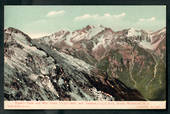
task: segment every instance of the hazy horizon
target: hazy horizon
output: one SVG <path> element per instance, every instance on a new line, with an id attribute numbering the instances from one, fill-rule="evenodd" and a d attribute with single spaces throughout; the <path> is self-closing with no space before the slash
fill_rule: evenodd
<path id="1" fill-rule="evenodd" d="M 114 6 L 5 6 L 4 15 L 4 28 L 12 27 L 21 30 L 26 33 L 31 37 L 39 37 L 51 34 L 60 30 L 68 30 L 72 31 L 80 29 L 88 25 L 102 25 L 106 27 L 109 27 L 113 29 L 113 31 L 118 31 L 120 30 L 129 28 L 142 29 L 149 31 L 155 31 L 161 29 L 166 26 L 166 5 L 148 6 L 116 6 L 112 5 Z"/>

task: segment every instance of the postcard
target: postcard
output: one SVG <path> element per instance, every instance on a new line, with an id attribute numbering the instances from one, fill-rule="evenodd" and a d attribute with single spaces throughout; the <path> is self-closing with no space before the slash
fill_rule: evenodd
<path id="1" fill-rule="evenodd" d="M 26 5 L 22 6 L 16 5 L 5 5 L 4 8 L 4 109 L 166 109 L 166 22 L 166 5 L 121 5 L 91 5 L 87 6 L 79 5 L 65 5 L 42 6 Z"/>

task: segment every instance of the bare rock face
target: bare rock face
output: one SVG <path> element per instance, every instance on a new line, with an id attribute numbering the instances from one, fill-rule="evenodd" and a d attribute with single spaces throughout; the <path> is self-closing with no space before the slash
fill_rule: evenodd
<path id="1" fill-rule="evenodd" d="M 5 56 L 4 77 L 5 85 L 4 92 L 5 100 L 65 100 L 88 100 L 86 101 L 93 100 L 115 100 L 113 96 L 96 89 L 84 76 L 81 72 L 86 71 L 88 74 L 92 67 L 84 62 L 80 60 L 76 59 L 68 55 L 52 50 L 48 46 L 42 45 L 32 41 L 27 41 L 26 37 L 17 30 L 14 30 L 18 32 L 12 32 L 8 30 L 5 31 L 5 40 L 4 42 L 5 46 L 4 50 Z"/>
<path id="2" fill-rule="evenodd" d="M 88 26 L 82 29 L 73 32 L 65 31 L 60 31 L 48 36 L 33 40 L 27 35 L 20 31 L 14 28 L 9 28 L 4 31 L 4 94 L 5 100 L 48 100 L 77 101 L 83 100 L 86 101 L 97 101 L 106 100 L 110 101 L 117 100 L 161 100 L 165 99 L 165 60 L 166 56 L 164 51 L 166 51 L 165 43 L 165 30 L 160 31 L 153 33 L 149 33 L 142 31 L 131 29 L 126 29 L 121 31 L 115 32 L 112 29 L 101 26 L 96 27 L 94 26 Z M 162 55 L 161 58 L 157 55 Z M 161 42 L 159 44 L 155 41 Z M 159 96 L 161 92 L 162 96 Z"/>

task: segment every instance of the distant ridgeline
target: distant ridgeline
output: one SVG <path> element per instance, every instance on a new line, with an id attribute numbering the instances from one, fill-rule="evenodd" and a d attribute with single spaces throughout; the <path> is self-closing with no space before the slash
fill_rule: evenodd
<path id="1" fill-rule="evenodd" d="M 114 31 L 110 28 L 102 26 L 97 26 L 87 25 L 85 28 L 71 32 L 62 30 L 47 36 L 36 39 L 32 39 L 27 35 L 21 31 L 14 28 L 9 28 L 4 30 L 4 94 L 5 100 L 56 100 L 73 101 L 86 100 L 84 101 L 101 100 L 110 101 L 117 100 L 119 101 L 124 100 L 128 101 L 155 100 L 161 101 L 162 100 L 166 100 L 166 36 L 166 27 L 155 32 L 148 32 L 144 30 L 137 30 L 133 28 L 126 29 L 119 31 Z"/>

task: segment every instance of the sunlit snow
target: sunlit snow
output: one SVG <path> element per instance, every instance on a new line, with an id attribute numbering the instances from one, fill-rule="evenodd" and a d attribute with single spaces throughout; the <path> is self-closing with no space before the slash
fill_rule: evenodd
<path id="1" fill-rule="evenodd" d="M 138 36 L 142 35 L 140 34 L 142 33 L 138 32 L 133 28 L 130 28 L 128 31 L 127 37 Z"/>

